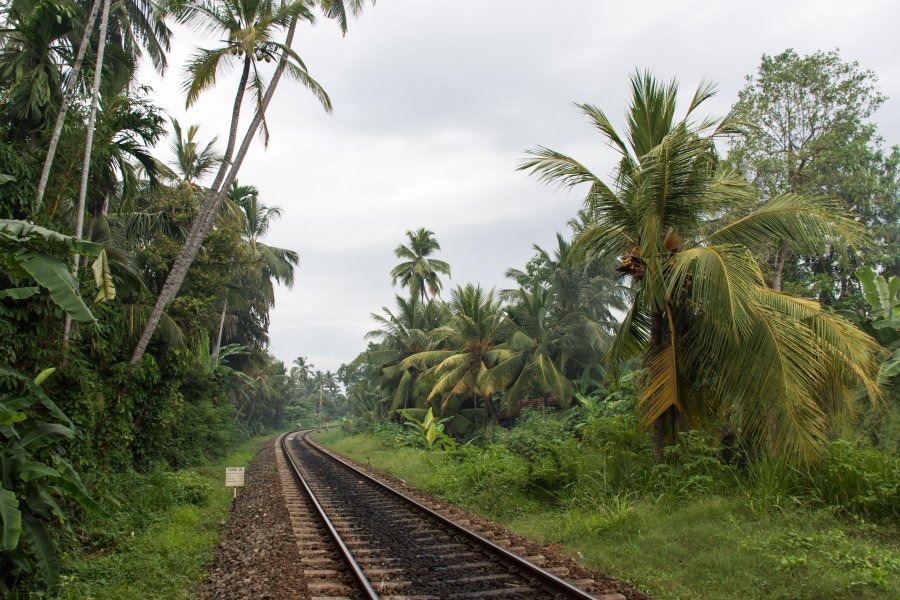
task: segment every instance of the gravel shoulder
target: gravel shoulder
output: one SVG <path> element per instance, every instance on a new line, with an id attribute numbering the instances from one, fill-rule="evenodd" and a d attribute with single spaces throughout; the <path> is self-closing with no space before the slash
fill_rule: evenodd
<path id="1" fill-rule="evenodd" d="M 299 571 L 300 557 L 284 502 L 275 457 L 275 438 L 265 443 L 258 451 L 246 474 L 246 486 L 242 488 L 233 504 L 231 514 L 217 546 L 209 577 L 198 590 L 198 595 L 205 600 L 288 600 L 305 598 L 306 581 Z"/>

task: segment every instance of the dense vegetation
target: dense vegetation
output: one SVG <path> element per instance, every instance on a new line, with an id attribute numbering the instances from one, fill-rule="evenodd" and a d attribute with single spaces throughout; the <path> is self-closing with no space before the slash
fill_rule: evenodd
<path id="1" fill-rule="evenodd" d="M 241 441 L 288 422 L 306 424 L 353 416 L 352 428 L 373 430 L 385 444 L 444 448 L 434 467 L 448 497 L 469 503 L 501 485 L 512 492 L 490 510 L 501 518 L 532 506 L 569 507 L 574 519 L 591 523 L 637 503 L 694 500 L 738 484 L 754 508 L 826 509 L 891 528 L 900 505 L 898 374 L 900 370 L 900 150 L 885 147 L 871 118 L 883 100 L 873 74 L 841 60 L 837 52 L 766 56 L 724 119 L 696 117 L 714 87 L 703 83 L 679 114 L 677 86 L 641 72 L 634 75 L 626 126 L 618 130 L 598 106 L 578 106 L 619 160 L 610 178 L 596 175 L 574 157 L 541 146 L 528 151 L 520 169 L 544 182 L 586 190 L 584 206 L 552 250 L 539 249 L 523 269 L 508 270 L 515 287 L 497 292 L 473 283 L 444 288 L 451 271 L 432 230 L 409 231 L 389 277 L 409 292 L 377 315 L 366 350 L 335 373 L 318 370 L 302 356 L 286 367 L 266 350 L 275 283 L 291 286 L 300 256 L 263 242 L 267 229 L 282 213 L 238 176 L 252 140 L 275 132 L 264 116 L 282 77 L 302 85 L 329 111 L 332 102 L 291 46 L 298 27 L 324 15 L 346 32 L 348 16 L 361 12 L 365 0 L 223 0 L 207 1 L 11 0 L 0 5 L 0 430 L 0 594 L 53 593 L 65 568 L 62 593 L 90 595 L 118 577 L 108 572 L 155 546 L 130 546 L 93 567 L 61 563 L 60 556 L 113 549 L 176 513 L 212 523 L 217 512 L 190 512 L 213 496 L 201 473 L 171 470 L 207 464 Z M 187 106 L 211 91 L 229 68 L 239 73 L 230 123 L 220 136 L 167 118 L 135 76 L 141 59 L 164 72 L 174 21 L 217 35 L 215 46 L 197 49 L 185 66 Z M 863 585 L 891 590 L 898 568 L 895 555 L 863 559 Z M 158 514 L 148 514 L 140 497 L 151 490 L 163 497 Z M 205 551 L 192 545 L 193 569 L 198 571 Z"/>
<path id="2" fill-rule="evenodd" d="M 296 28 L 322 14 L 346 29 L 348 15 L 358 13 L 364 2 L 332 0 L 198 2 L 14 0 L 0 6 L 0 244 L 3 254 L 0 288 L 0 596 L 56 586 L 60 575 L 60 553 L 113 548 L 150 525 L 146 522 L 121 524 L 146 513 L 147 490 L 156 490 L 157 512 L 182 504 L 180 497 L 201 505 L 211 492 L 188 475 L 168 477 L 167 470 L 197 465 L 225 455 L 236 443 L 283 423 L 287 405 L 305 389 L 267 350 L 269 318 L 276 283 L 292 286 L 299 254 L 263 243 L 268 226 L 281 215 L 253 187 L 236 179 L 250 143 L 260 130 L 269 138 L 264 114 L 282 76 L 303 84 L 330 110 L 330 101 L 290 45 Z M 139 63 L 148 58 L 161 74 L 166 68 L 172 21 L 219 33 L 223 47 L 197 49 L 186 69 L 188 106 L 216 85 L 216 75 L 237 64 L 242 70 L 223 151 L 213 135 L 168 119 L 136 78 Z M 254 112 L 241 138 L 241 112 Z M 220 506 L 202 518 L 220 519 Z"/>
<path id="3" fill-rule="evenodd" d="M 874 75 L 828 51 L 804 57 L 790 50 L 764 58 L 757 74 L 749 76 L 731 113 L 720 120 L 695 116 L 715 87 L 702 83 L 677 116 L 677 84 L 636 72 L 624 130 L 619 131 L 598 106 L 577 105 L 619 160 L 610 178 L 598 177 L 576 158 L 541 146 L 529 151 L 520 168 L 544 182 L 586 190 L 584 205 L 552 251 L 540 248 L 524 268 L 507 271 L 517 287 L 496 292 L 474 284 L 460 285 L 440 297 L 452 266 L 435 258 L 441 247 L 430 230 L 409 231 L 390 277 L 410 292 L 377 315 L 367 349 L 342 369 L 351 421 L 345 431 L 366 433 L 355 440 L 331 435 L 337 447 L 448 499 L 589 556 L 598 565 L 666 597 L 770 597 L 891 597 L 899 591 L 900 567 L 895 540 L 900 507 L 900 330 L 898 239 L 900 219 L 900 148 L 885 149 L 870 118 L 882 101 Z M 707 517 L 705 529 L 737 527 L 737 533 L 708 539 L 707 557 L 735 554 L 729 564 L 694 564 L 699 587 L 682 580 L 659 560 L 645 559 L 659 550 L 629 539 L 640 532 L 660 544 L 684 544 Z M 739 574 L 732 585 L 706 575 L 712 571 Z M 833 577 L 816 578 L 816 569 L 834 569 Z M 821 535 L 803 521 L 831 527 Z M 602 550 L 626 541 L 629 551 Z M 776 534 L 786 526 L 794 537 Z"/>

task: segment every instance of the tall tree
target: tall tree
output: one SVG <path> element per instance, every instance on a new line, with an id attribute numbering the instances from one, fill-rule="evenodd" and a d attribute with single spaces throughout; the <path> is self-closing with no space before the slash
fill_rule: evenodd
<path id="1" fill-rule="evenodd" d="M 158 72 L 163 73 L 166 67 L 166 53 L 169 48 L 171 33 L 153 0 L 127 0 L 111 8 L 112 35 L 132 59 L 132 65 L 126 78 L 130 79 L 142 48 L 147 52 Z M 77 87 L 80 83 L 81 71 L 85 54 L 94 31 L 94 24 L 102 5 L 106 4 L 105 0 L 94 0 L 89 4 L 81 1 L 88 17 L 80 29 L 81 35 L 75 60 L 68 75 L 65 90 L 44 161 L 35 199 L 35 214 L 40 210 L 68 110 L 74 98 Z M 106 50 L 106 36 L 98 44 L 98 64 L 103 65 L 102 55 Z"/>
<path id="2" fill-rule="evenodd" d="M 273 220 L 281 215 L 281 209 L 277 207 L 268 207 L 259 200 L 259 193 L 255 186 L 240 186 L 235 181 L 229 193 L 231 201 L 238 205 L 242 211 L 244 228 L 243 237 L 250 247 L 250 255 L 253 259 L 253 263 L 243 270 L 239 290 L 245 295 L 257 298 L 265 308 L 275 305 L 274 282 L 279 283 L 289 288 L 294 284 L 294 270 L 299 263 L 299 255 L 295 251 L 265 244 L 259 240 L 268 230 Z M 222 339 L 225 320 L 228 309 L 228 295 L 224 298 L 219 322 L 217 335 L 213 348 L 213 356 L 217 358 Z"/>
<path id="3" fill-rule="evenodd" d="M 735 139 L 729 155 L 730 161 L 761 189 L 766 199 L 785 193 L 821 194 L 839 198 L 873 230 L 876 242 L 883 247 L 890 238 L 879 229 L 892 226 L 890 219 L 897 216 L 897 182 L 891 190 L 879 186 L 878 173 L 885 165 L 885 156 L 879 151 L 875 125 L 868 120 L 886 99 L 878 90 L 875 74 L 862 70 L 856 62 L 843 62 L 837 51 L 818 52 L 804 57 L 790 49 L 774 56 L 764 55 L 756 73 L 748 77 L 733 110 L 750 125 L 745 135 Z M 772 248 L 772 288 L 782 290 L 787 260 L 789 277 L 798 270 L 826 275 L 820 283 L 820 288 L 832 288 L 836 279 L 844 292 L 855 268 L 853 264 L 839 265 L 841 253 L 838 247 L 826 257 L 795 257 L 793 264 L 788 260 L 792 249 L 783 239 Z M 880 257 L 889 261 L 888 269 L 900 269 L 900 262 L 895 258 L 900 247 L 894 246 L 893 258 L 882 250 Z M 831 289 L 818 289 L 822 301 L 833 302 L 835 294 Z M 810 287 L 808 282 L 800 282 L 801 287 Z"/>
<path id="4" fill-rule="evenodd" d="M 434 233 L 424 228 L 414 231 L 407 231 L 408 244 L 400 244 L 395 250 L 395 256 L 404 260 L 391 271 L 392 281 L 395 285 L 399 281 L 402 286 L 408 288 L 412 296 L 420 296 L 423 302 L 427 300 L 427 294 L 431 294 L 432 298 L 437 297 L 442 287 L 440 275 L 450 276 L 450 267 L 448 263 L 429 257 L 441 248 L 434 236 Z"/>
<path id="5" fill-rule="evenodd" d="M 196 5 L 180 5 L 183 18 L 201 23 L 228 36 L 230 48 L 256 58 L 257 42 L 262 44 L 260 57 L 272 55 L 272 33 L 264 35 L 259 30 L 281 29 L 286 22 L 275 15 L 288 17 L 284 42 L 276 45 L 280 56 L 278 63 L 245 134 L 240 147 L 232 160 L 232 149 L 235 143 L 244 88 L 247 81 L 243 74 L 234 105 L 228 143 L 222 165 L 201 207 L 200 212 L 182 249 L 172 268 L 129 361 L 131 369 L 140 362 L 165 308 L 176 296 L 204 238 L 211 229 L 228 189 L 234 181 L 283 73 L 287 70 L 290 76 L 298 80 L 312 90 L 329 111 L 331 106 L 323 90 L 308 74 L 305 66 L 291 47 L 299 20 L 313 20 L 312 14 L 305 1 L 280 6 L 276 11 L 271 3 L 262 3 L 269 13 L 264 19 L 252 20 L 254 35 L 246 35 L 240 31 L 232 32 L 230 25 L 232 18 L 223 19 L 220 11 Z M 347 10 L 358 13 L 362 8 L 364 0 L 355 0 L 346 4 L 341 0 L 321 0 L 321 5 L 327 15 L 338 19 L 345 31 Z M 256 16 L 259 11 L 252 9 L 246 13 Z M 203 75 L 204 70 L 197 68 L 197 76 Z M 211 64 L 218 65 L 218 59 Z"/>
<path id="6" fill-rule="evenodd" d="M 474 403 L 481 399 L 490 418 L 496 422 L 498 413 L 492 397 L 496 389 L 490 375 L 490 368 L 494 366 L 499 358 L 497 347 L 505 341 L 511 332 L 511 323 L 506 319 L 493 290 L 485 292 L 481 287 L 469 284 L 455 289 L 448 304 L 451 315 L 447 324 L 433 331 L 431 335 L 435 339 L 438 349 L 420 352 L 404 360 L 403 366 L 429 369 L 427 401 L 439 401 L 443 415 L 452 415 L 470 398 Z"/>
<path id="7" fill-rule="evenodd" d="M 720 169 L 714 141 L 737 130 L 734 117 L 693 121 L 692 113 L 715 93 L 713 85 L 702 83 L 688 103 L 685 117 L 676 119 L 677 83 L 663 84 L 647 72 L 632 76 L 632 96 L 624 135 L 618 133 L 602 110 L 590 105 L 578 106 L 620 158 L 612 184 L 607 184 L 576 159 L 540 146 L 520 165 L 543 180 L 569 186 L 590 185 L 585 202 L 588 220 L 575 242 L 577 251 L 594 256 L 619 256 L 619 271 L 629 279 L 634 294 L 612 350 L 620 357 L 646 348 L 645 376 L 638 402 L 644 423 L 653 426 L 657 457 L 680 426 L 730 426 L 746 444 L 799 460 L 813 458 L 824 440 L 831 416 L 853 414 L 854 388 L 860 384 L 876 399 L 876 344 L 871 338 L 816 303 L 768 289 L 751 249 L 778 237 L 803 252 L 819 256 L 829 244 L 860 242 L 865 231 L 835 201 L 794 194 L 779 195 L 732 223 L 716 228 L 717 220 L 724 212 L 756 202 L 755 189 L 730 170 Z"/>

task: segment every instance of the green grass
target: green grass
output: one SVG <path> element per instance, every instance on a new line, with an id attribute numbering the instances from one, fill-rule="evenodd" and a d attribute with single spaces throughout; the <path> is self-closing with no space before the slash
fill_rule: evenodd
<path id="1" fill-rule="evenodd" d="M 707 493 L 676 502 L 623 492 L 592 504 L 553 502 L 513 488 L 495 486 L 498 475 L 488 476 L 495 489 L 483 490 L 471 483 L 473 465 L 450 459 L 446 453 L 398 447 L 367 435 L 348 436 L 336 430 L 320 434 L 318 438 L 334 450 L 385 471 L 436 496 L 493 519 L 538 542 L 560 544 L 564 551 L 592 567 L 631 583 L 660 600 L 723 600 L 782 599 L 811 600 L 824 598 L 887 599 L 900 598 L 900 545 L 897 527 L 887 524 L 875 525 L 836 515 L 830 511 L 786 503 L 787 508 L 753 511 L 751 499 L 740 490 Z"/>
<path id="2" fill-rule="evenodd" d="M 97 538 L 105 540 L 110 548 L 71 558 L 67 562 L 57 598 L 95 600 L 182 599 L 195 598 L 193 590 L 205 577 L 220 530 L 219 523 L 228 519 L 233 491 L 224 487 L 224 466 L 248 466 L 260 444 L 275 434 L 268 434 L 247 441 L 220 461 L 174 473 L 128 474 L 119 484 L 126 491 L 120 508 L 109 521 L 95 524 L 89 531 Z"/>

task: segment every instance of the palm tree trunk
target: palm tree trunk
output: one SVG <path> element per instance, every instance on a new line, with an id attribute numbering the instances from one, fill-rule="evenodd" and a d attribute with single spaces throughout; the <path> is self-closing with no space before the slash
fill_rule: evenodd
<path id="1" fill-rule="evenodd" d="M 80 239 L 83 229 L 86 198 L 94 131 L 96 122 L 96 116 L 99 106 L 99 89 L 101 81 L 111 0 L 104 0 L 101 18 L 98 45 L 92 89 L 92 103 L 87 128 L 79 198 L 76 210 L 76 222 L 74 236 Z M 65 318 L 63 342 L 64 347 L 68 345 L 72 324 L 71 317 L 67 314 Z M 76 253 L 73 257 L 72 273 L 77 281 L 80 260 L 80 256 Z"/>
<path id="2" fill-rule="evenodd" d="M 217 336 L 213 352 L 213 364 L 217 366 L 218 365 L 219 355 L 223 333 L 224 325 L 228 303 L 227 297 L 225 299 L 220 318 Z"/>
<path id="3" fill-rule="evenodd" d="M 60 111 L 58 115 L 45 159 L 37 191 L 35 205 L 35 215 L 39 212 L 49 179 L 50 172 L 62 131 L 68 109 L 72 102 L 86 51 L 101 4 L 101 0 L 95 0 L 88 18 L 74 64 L 62 100 Z"/>
<path id="4" fill-rule="evenodd" d="M 249 76 L 251 64 L 248 53 L 245 58 L 240 81 L 233 105 L 232 118 L 227 145 L 217 173 L 201 206 L 198 216 L 204 214 L 219 191 L 222 182 L 232 164 L 232 157 L 236 143 L 243 98 Z"/>
<path id="5" fill-rule="evenodd" d="M 773 272 L 772 289 L 780 292 L 782 289 L 782 278 L 784 265 L 787 257 L 790 251 L 789 247 L 783 241 L 776 256 Z"/>
<path id="6" fill-rule="evenodd" d="M 262 100 L 262 104 L 248 127 L 241 145 L 226 178 L 218 190 L 211 189 L 208 199 L 214 197 L 215 201 L 199 214 L 195 224 L 167 278 L 133 353 L 129 365 L 130 371 L 139 363 L 143 356 L 164 309 L 174 299 L 182 284 L 189 268 L 196 256 L 202 243 L 213 224 L 224 199 L 228 188 L 236 177 L 242 162 L 257 131 L 288 61 L 288 56 L 283 53 Z M 284 45 L 290 47 L 299 20 L 295 17 L 292 21 L 287 33 Z M 236 127 L 236 123 L 232 123 L 232 128 Z"/>
<path id="7" fill-rule="evenodd" d="M 495 405 L 492 398 L 492 394 L 488 394 L 485 398 L 485 406 L 491 420 L 492 424 L 499 424 L 499 416 Z"/>

